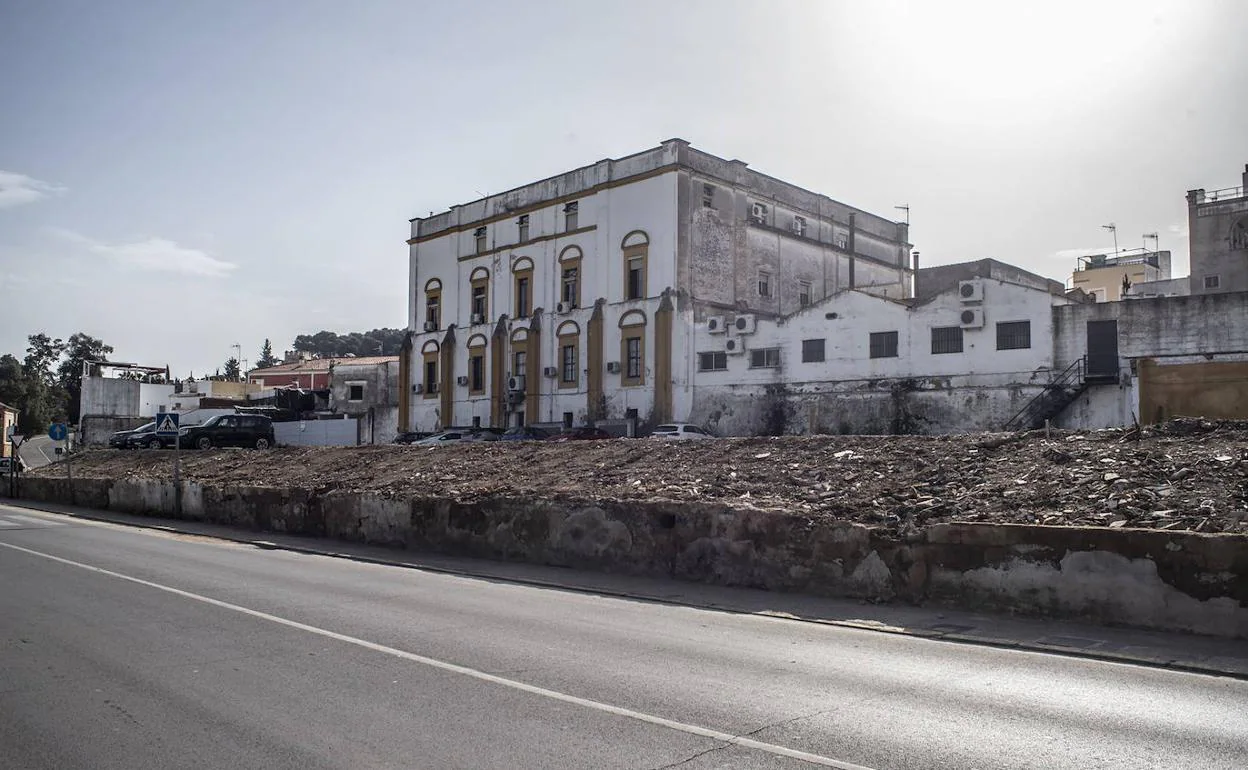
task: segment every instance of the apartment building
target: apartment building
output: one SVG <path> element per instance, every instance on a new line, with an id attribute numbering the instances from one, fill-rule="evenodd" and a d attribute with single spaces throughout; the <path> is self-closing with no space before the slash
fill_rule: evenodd
<path id="1" fill-rule="evenodd" d="M 1191 190 L 1187 192 L 1191 270 L 1191 294 L 1201 294 L 1248 291 L 1248 164 L 1245 164 L 1241 186 L 1209 191 L 1202 189 Z"/>
<path id="2" fill-rule="evenodd" d="M 641 153 L 588 166 L 411 221 L 409 335 L 401 367 L 400 426 L 411 431 L 454 425 L 580 424 L 622 421 L 637 427 L 689 416 L 694 410 L 698 331 L 713 319 L 740 327 L 784 318 L 849 288 L 901 300 L 912 296 L 914 272 L 906 226 L 754 171 L 741 161 L 721 159 L 675 138 Z"/>

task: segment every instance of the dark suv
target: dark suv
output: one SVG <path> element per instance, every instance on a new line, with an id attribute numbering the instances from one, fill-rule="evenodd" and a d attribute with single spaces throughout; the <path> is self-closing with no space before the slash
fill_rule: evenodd
<path id="1" fill-rule="evenodd" d="M 179 437 L 179 445 L 183 448 L 205 449 L 224 446 L 253 447 L 259 449 L 268 449 L 275 445 L 274 431 L 270 418 L 266 416 L 234 414 L 214 416 L 200 425 L 186 428 L 181 431 Z"/>

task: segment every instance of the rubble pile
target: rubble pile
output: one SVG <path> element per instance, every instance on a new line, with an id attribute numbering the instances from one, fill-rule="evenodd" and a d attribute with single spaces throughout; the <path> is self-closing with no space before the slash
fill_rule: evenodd
<path id="1" fill-rule="evenodd" d="M 644 440 L 473 443 L 432 448 L 397 446 L 182 452 L 183 478 L 213 485 L 304 487 L 321 492 L 340 489 L 396 496 L 437 496 L 466 501 L 485 497 L 554 498 L 587 502 L 641 500 L 701 501 L 856 521 L 902 532 L 929 523 L 960 521 L 1095 526 L 1248 533 L 1248 422 L 1181 419 L 1164 424 L 1131 430 L 942 436 L 791 436 L 680 442 Z M 171 451 L 122 452 L 99 450 L 75 458 L 74 476 L 105 478 L 168 478 L 172 465 Z M 57 476 L 61 467 L 52 466 L 37 473 Z"/>

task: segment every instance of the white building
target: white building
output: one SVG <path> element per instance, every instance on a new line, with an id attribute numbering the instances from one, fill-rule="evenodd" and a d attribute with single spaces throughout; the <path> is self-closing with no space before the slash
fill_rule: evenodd
<path id="1" fill-rule="evenodd" d="M 400 424 L 404 429 L 428 430 L 449 425 L 579 424 L 617 421 L 648 425 L 694 414 L 700 332 L 711 318 L 750 324 L 772 323 L 848 288 L 865 288 L 897 300 L 911 296 L 913 275 L 907 227 L 750 170 L 744 162 L 717 158 L 676 139 L 632 156 L 598 163 L 411 222 L 409 330 L 400 386 Z"/>

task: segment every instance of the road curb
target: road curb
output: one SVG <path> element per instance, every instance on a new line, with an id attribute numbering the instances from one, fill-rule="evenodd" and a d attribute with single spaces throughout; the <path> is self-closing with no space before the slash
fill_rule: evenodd
<path id="1" fill-rule="evenodd" d="M 459 577 L 494 580 L 513 584 L 691 608 L 718 611 L 769 619 L 793 621 L 944 642 L 1068 657 L 1248 681 L 1248 671 L 1235 671 L 1172 659 L 1138 656 L 1108 651 L 1089 650 L 1035 642 L 987 638 L 964 633 L 902 627 L 870 622 L 838 620 L 805 616 L 784 612 L 745 610 L 712 602 L 701 602 L 607 588 L 590 587 L 567 583 L 389 559 L 307 546 L 280 543 L 260 538 L 226 534 L 205 534 L 167 525 L 123 521 L 77 512 L 52 511 L 9 498 L 0 498 L 4 504 L 29 510 L 137 529 L 145 529 L 248 545 L 262 549 L 341 559 L 367 564 L 396 567 Z"/>

